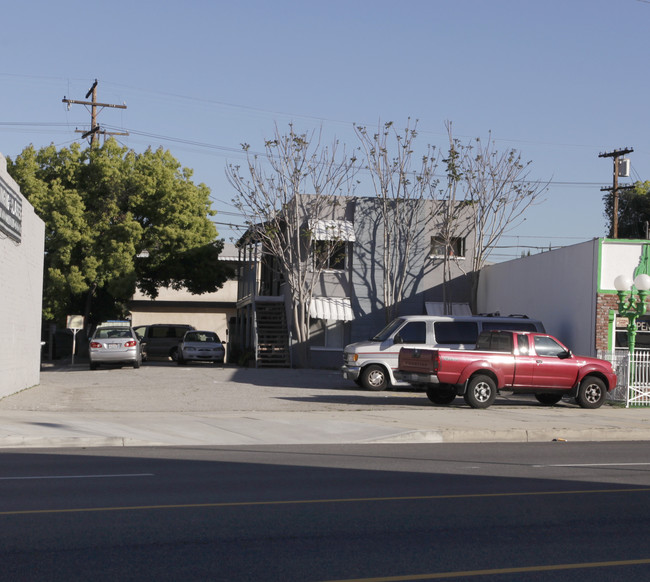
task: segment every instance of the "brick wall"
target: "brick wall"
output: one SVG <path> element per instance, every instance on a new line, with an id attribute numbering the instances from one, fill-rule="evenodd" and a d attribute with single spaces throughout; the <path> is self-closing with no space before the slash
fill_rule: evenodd
<path id="1" fill-rule="evenodd" d="M 596 350 L 609 350 L 609 314 L 611 310 L 618 312 L 618 296 L 615 294 L 609 294 L 599 293 L 597 297 L 595 331 Z"/>

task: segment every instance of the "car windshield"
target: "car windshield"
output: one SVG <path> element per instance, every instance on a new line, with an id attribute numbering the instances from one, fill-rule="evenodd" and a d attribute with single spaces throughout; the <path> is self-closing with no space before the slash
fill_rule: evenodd
<path id="1" fill-rule="evenodd" d="M 131 331 L 127 329 L 112 329 L 102 329 L 98 330 L 95 334 L 95 338 L 102 339 L 111 339 L 116 338 L 120 339 L 125 338 L 131 338 L 132 336 Z"/>
<path id="2" fill-rule="evenodd" d="M 220 341 L 216 333 L 208 332 L 188 332 L 185 336 L 184 342 L 195 342 L 216 343 Z"/>
<path id="3" fill-rule="evenodd" d="M 391 322 L 377 334 L 371 338 L 371 341 L 383 342 L 391 336 L 399 327 L 403 325 L 404 319 L 398 318 Z"/>

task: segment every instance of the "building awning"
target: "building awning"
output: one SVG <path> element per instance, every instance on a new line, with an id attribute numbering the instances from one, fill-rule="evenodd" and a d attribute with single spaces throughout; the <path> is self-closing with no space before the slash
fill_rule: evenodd
<path id="1" fill-rule="evenodd" d="M 445 304 L 442 302 L 425 302 L 425 306 L 427 315 L 443 316 L 444 315 L 471 316 L 472 314 L 469 304 L 465 303 L 451 303 L 451 314 L 445 314 Z"/>
<path id="2" fill-rule="evenodd" d="M 352 222 L 344 220 L 309 220 L 309 228 L 312 234 L 313 240 L 338 240 L 352 242 L 356 240 L 354 232 L 354 226 Z"/>
<path id="3" fill-rule="evenodd" d="M 310 310 L 310 316 L 315 319 L 349 321 L 353 319 L 353 316 L 350 299 L 345 298 L 315 297 L 311 299 Z"/>

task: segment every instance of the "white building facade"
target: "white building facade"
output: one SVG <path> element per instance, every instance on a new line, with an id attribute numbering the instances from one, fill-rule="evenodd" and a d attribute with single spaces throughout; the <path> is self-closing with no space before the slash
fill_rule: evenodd
<path id="1" fill-rule="evenodd" d="M 40 380 L 42 300 L 44 253 L 44 223 L 35 213 L 33 208 L 20 192 L 18 185 L 8 174 L 6 168 L 6 159 L 0 153 L 0 282 L 0 371 L 0 398 L 38 384 Z"/>

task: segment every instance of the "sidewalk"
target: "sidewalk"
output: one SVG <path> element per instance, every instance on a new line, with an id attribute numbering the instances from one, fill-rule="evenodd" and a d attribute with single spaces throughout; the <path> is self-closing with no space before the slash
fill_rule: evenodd
<path id="1" fill-rule="evenodd" d="M 201 446 L 362 443 L 431 443 L 650 440 L 650 407 L 629 409 L 607 404 L 596 410 L 585 410 L 567 401 L 552 407 L 544 407 L 531 397 L 500 397 L 488 410 L 469 409 L 460 397 L 449 407 L 434 407 L 423 393 L 404 389 L 376 393 L 362 390 L 333 370 L 258 369 L 203 366 L 180 367 L 167 362 L 151 362 L 136 370 L 129 368 L 102 369 L 92 372 L 83 364 L 43 368 L 40 385 L 0 400 L 0 448 L 31 447 L 149 446 Z"/>

